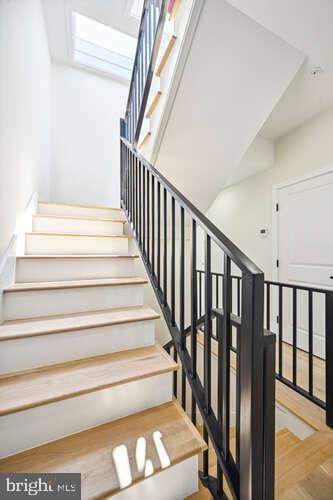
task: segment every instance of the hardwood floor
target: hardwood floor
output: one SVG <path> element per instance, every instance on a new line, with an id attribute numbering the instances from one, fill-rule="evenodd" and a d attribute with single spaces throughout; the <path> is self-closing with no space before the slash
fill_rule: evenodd
<path id="1" fill-rule="evenodd" d="M 314 429 L 313 434 L 302 440 L 286 428 L 276 433 L 276 492 L 275 496 L 276 500 L 333 500 L 333 430 L 328 428 L 325 423 L 325 411 L 291 389 L 281 382 L 276 381 L 276 402 Z M 325 399 L 325 364 L 323 360 L 315 357 L 313 363 L 314 381 L 314 394 L 318 397 Z M 308 354 L 298 349 L 297 354 L 298 369 L 297 374 L 297 381 L 300 386 L 308 389 Z M 283 344 L 283 375 L 287 378 L 291 378 L 292 370 L 292 349 L 290 345 Z M 191 496 L 189 500 L 206 500 L 212 498 L 207 489 L 201 486 L 199 492 Z M 216 457 L 210 445 L 210 473 L 216 477 Z M 236 369 L 236 359 L 232 352 L 230 365 L 232 369 Z M 212 355 L 217 357 L 217 343 L 212 341 Z M 203 334 L 198 332 L 198 342 L 203 345 Z M 227 498 L 231 498 L 226 487 Z M 231 439 L 231 449 L 233 446 L 233 439 Z"/>

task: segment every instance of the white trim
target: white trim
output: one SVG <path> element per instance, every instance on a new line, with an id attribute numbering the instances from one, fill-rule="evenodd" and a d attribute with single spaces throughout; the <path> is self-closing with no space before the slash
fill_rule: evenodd
<path id="1" fill-rule="evenodd" d="M 301 182 L 333 172 L 333 165 L 329 165 L 307 173 L 290 179 L 277 184 L 273 185 L 272 190 L 272 274 L 273 280 L 279 281 L 279 268 L 276 267 L 276 262 L 279 257 L 278 248 L 279 237 L 278 224 L 278 213 L 276 210 L 276 204 L 279 203 L 279 190 L 289 186 L 297 184 Z"/>

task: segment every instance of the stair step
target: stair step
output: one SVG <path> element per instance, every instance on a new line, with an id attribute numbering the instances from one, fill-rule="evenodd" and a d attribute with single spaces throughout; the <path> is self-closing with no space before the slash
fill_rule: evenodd
<path id="1" fill-rule="evenodd" d="M 107 309 L 143 305 L 143 286 L 147 283 L 146 279 L 135 277 L 117 278 L 52 282 L 18 283 L 4 289 L 3 306 L 3 315 L 5 320 L 14 320 L 54 315 L 78 313 L 93 310 L 103 310 Z"/>
<path id="2" fill-rule="evenodd" d="M 146 459 L 152 460 L 153 475 L 159 472 L 159 483 L 161 487 L 162 469 L 169 467 L 170 472 L 174 466 L 196 455 L 205 449 L 205 444 L 185 413 L 174 401 L 94 428 L 13 456 L 0 461 L 0 472 L 80 472 L 82 479 L 82 499 L 104 498 L 109 495 L 113 495 L 120 491 L 124 484 L 120 485 L 116 470 L 114 459 L 119 446 L 126 447 L 129 461 L 130 475 L 127 485 L 133 487 L 145 477 L 140 462 L 144 464 Z M 184 486 L 189 480 L 185 474 L 180 480 L 176 481 L 171 478 L 167 492 L 170 493 L 170 489 L 176 487 L 178 492 L 184 488 L 178 498 L 182 498 L 194 492 L 195 484 L 189 484 L 188 492 Z M 137 442 L 138 438 L 144 438 L 146 445 L 146 454 L 143 454 L 137 467 Z M 159 441 L 159 435 L 163 444 L 161 453 L 154 443 Z M 137 495 L 133 498 L 154 498 L 147 491 L 147 495 Z M 139 483 L 147 486 L 151 478 Z M 160 498 L 165 498 L 162 490 Z M 197 478 L 197 469 L 193 474 Z M 127 470 L 126 463 L 122 466 Z M 162 453 L 164 447 L 166 454 Z"/>
<path id="3" fill-rule="evenodd" d="M 0 326 L 0 374 L 6 374 L 15 372 L 63 362 L 151 345 L 155 343 L 155 320 L 160 317 L 151 308 L 139 306 L 140 307 L 113 309 L 95 312 L 39 318 L 31 320 L 8 321 Z"/>
<path id="4" fill-rule="evenodd" d="M 0 377 L 0 452 L 2 457 L 36 446 L 127 415 L 171 401 L 172 395 L 172 375 L 178 366 L 158 344 L 146 347 L 108 354 L 40 368 Z"/>
<path id="5" fill-rule="evenodd" d="M 106 254 L 110 253 L 123 255 L 128 253 L 128 241 L 131 237 L 124 235 L 113 236 L 107 235 L 101 235 L 65 233 L 47 233 L 29 232 L 25 234 L 26 254 L 77 254 Z"/>
<path id="6" fill-rule="evenodd" d="M 38 204 L 38 213 L 48 215 L 59 215 L 79 217 L 89 217 L 107 219 L 126 219 L 123 209 L 97 206 L 83 205 L 77 204 L 57 203 L 40 201 Z"/>
<path id="7" fill-rule="evenodd" d="M 123 227 L 126 219 L 104 219 L 81 217 L 60 216 L 41 214 L 37 214 L 32 216 L 32 231 L 42 233 L 75 233 L 111 235 L 123 235 Z"/>
<path id="8" fill-rule="evenodd" d="M 60 289 L 105 286 L 118 286 L 126 284 L 143 284 L 147 283 L 147 279 L 136 277 L 130 278 L 117 278 L 101 279 L 81 280 L 67 281 L 53 282 L 19 283 L 14 284 L 4 290 L 5 293 L 22 292 L 26 292 L 40 290 L 49 290 Z"/>
<path id="9" fill-rule="evenodd" d="M 63 315 L 51 317 L 46 317 L 29 320 L 7 321 L 0 325 L 0 341 L 19 339 L 37 336 L 82 330 L 84 328 L 96 328 L 106 326 L 119 325 L 119 324 L 157 319 L 160 317 L 154 310 L 148 307 L 141 306 L 137 307 L 132 307 L 99 311 L 95 311 L 78 314 Z"/>
<path id="10" fill-rule="evenodd" d="M 177 365 L 158 344 L 149 347 L 141 348 L 79 360 L 71 362 L 19 373 L 6 377 L 0 377 L 1 406 L 0 411 L 1 416 L 72 397 L 136 380 L 175 370 Z"/>
<path id="11" fill-rule="evenodd" d="M 33 282 L 58 281 L 74 281 L 82 278 L 87 279 L 100 279 L 124 277 L 134 277 L 135 273 L 135 265 L 139 255 L 69 255 L 35 255 L 21 256 L 16 258 L 16 283 Z"/>

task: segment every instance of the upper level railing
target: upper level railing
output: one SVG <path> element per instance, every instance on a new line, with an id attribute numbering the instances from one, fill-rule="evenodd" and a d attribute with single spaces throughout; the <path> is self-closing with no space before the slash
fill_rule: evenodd
<path id="1" fill-rule="evenodd" d="M 276 356 L 276 378 L 326 411 L 326 424 L 333 428 L 333 291 L 320 288 L 273 281 L 265 281 L 264 316 L 266 329 L 275 333 L 277 337 Z M 232 322 L 236 329 L 240 323 L 241 299 L 241 275 L 231 275 L 232 299 Z M 223 289 L 224 274 L 220 272 L 212 272 L 213 298 L 213 306 L 216 310 L 221 307 L 221 293 Z M 206 271 L 197 269 L 197 276 L 199 317 L 202 317 L 204 300 L 203 295 L 203 285 Z M 237 346 L 233 345 L 234 351 Z"/>
<path id="2" fill-rule="evenodd" d="M 137 144 L 139 137 L 143 120 L 157 58 L 162 36 L 165 21 L 170 0 L 145 0 L 139 29 L 138 40 L 128 98 L 125 117 L 122 123 L 122 136 L 126 138 L 131 144 Z"/>
<path id="3" fill-rule="evenodd" d="M 275 348 L 273 335 L 264 334 L 263 316 L 264 310 L 264 275 L 245 255 L 159 172 L 143 158 L 125 138 L 121 138 L 121 204 L 125 210 L 143 260 L 172 338 L 169 350 L 180 364 L 181 372 L 174 375 L 174 392 L 181 400 L 183 407 L 191 413 L 193 423 L 202 425 L 204 439 L 213 446 L 217 459 L 216 476 L 212 468 L 208 451 L 204 452 L 200 477 L 214 498 L 224 498 L 227 489 L 234 499 L 251 500 L 271 500 L 274 496 L 274 372 Z M 233 330 L 231 303 L 232 297 L 231 268 L 236 269 L 242 278 L 240 316 L 241 323 L 237 329 Z M 212 270 L 217 261 L 223 263 L 224 280 L 220 310 L 213 310 L 213 293 Z M 205 272 L 201 318 L 198 313 L 198 296 L 197 269 L 199 259 L 204 261 Z M 197 327 L 204 317 L 205 332 L 203 346 L 199 349 Z M 216 328 L 217 356 L 216 367 L 212 358 L 212 330 Z M 234 338 L 237 346 L 236 357 L 232 351 Z M 188 337 L 185 324 L 190 324 Z"/>

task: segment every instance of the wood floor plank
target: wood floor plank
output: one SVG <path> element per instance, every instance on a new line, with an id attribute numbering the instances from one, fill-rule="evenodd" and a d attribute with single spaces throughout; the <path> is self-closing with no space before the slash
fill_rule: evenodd
<path id="1" fill-rule="evenodd" d="M 132 480 L 131 485 L 143 479 L 143 472 L 138 469 L 136 461 L 136 444 L 139 437 L 144 438 L 146 443 L 146 458 L 152 460 L 154 473 L 158 472 L 163 468 L 154 442 L 153 433 L 161 433 L 161 439 L 171 465 L 178 463 L 200 452 L 205 448 L 205 444 L 183 411 L 176 402 L 171 402 L 162 405 L 62 439 L 33 449 L 5 459 L 0 460 L 0 471 L 13 472 L 82 472 L 82 498 L 86 500 L 101 498 L 116 493 L 120 488 L 115 466 L 114 451 L 118 446 L 126 447 Z"/>
<path id="2" fill-rule="evenodd" d="M 162 346 L 156 345 L 83 359 L 17 373 L 10 376 L 5 375 L 0 377 L 0 397 L 1 403 L 0 416 L 61 400 L 145 378 L 176 370 L 178 365 L 167 355 Z"/>

